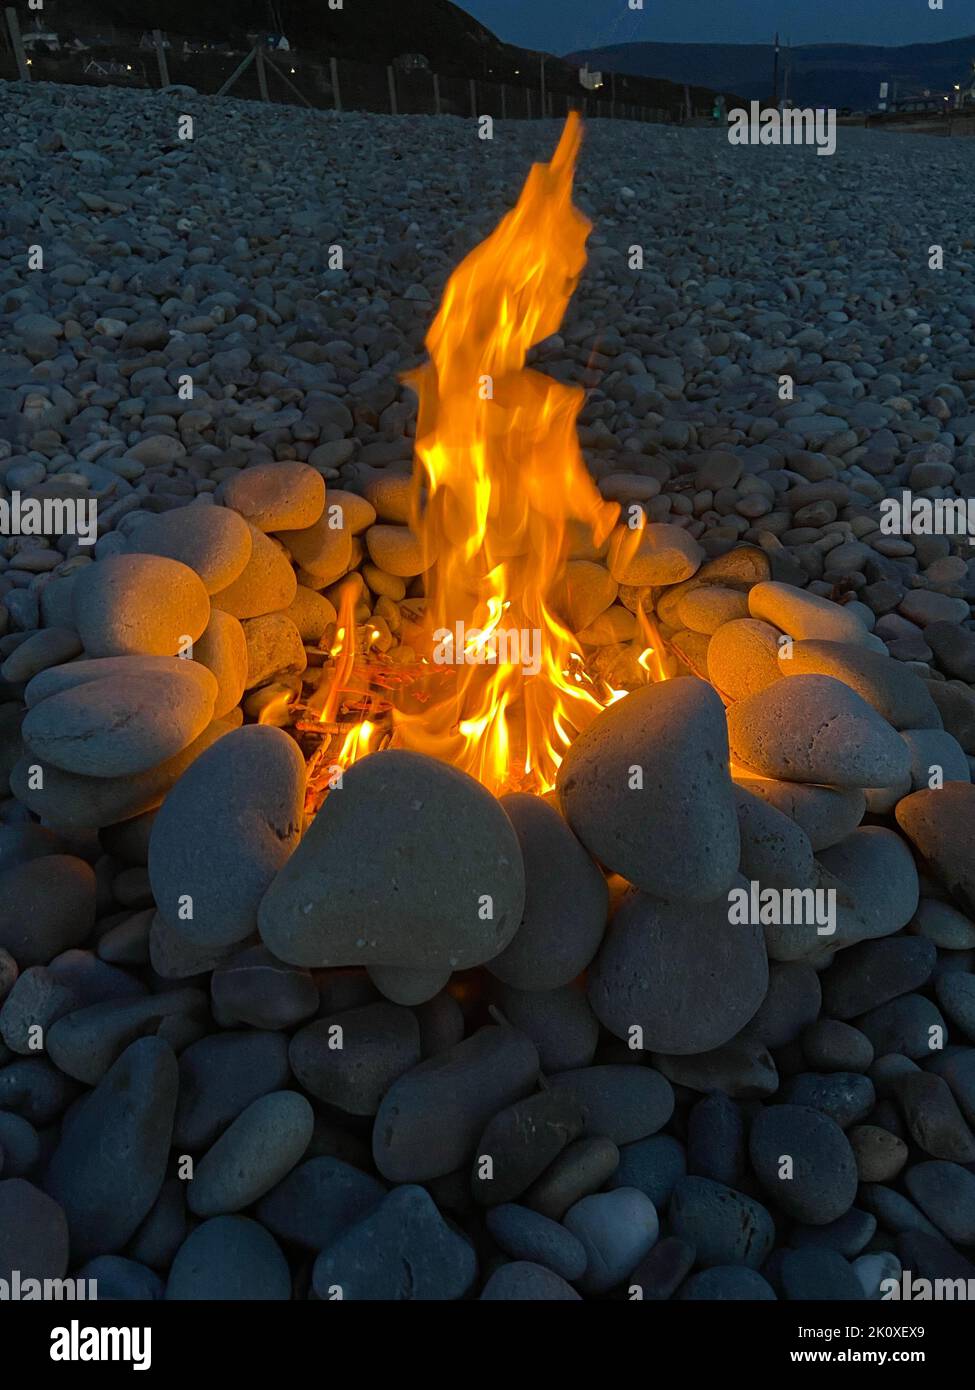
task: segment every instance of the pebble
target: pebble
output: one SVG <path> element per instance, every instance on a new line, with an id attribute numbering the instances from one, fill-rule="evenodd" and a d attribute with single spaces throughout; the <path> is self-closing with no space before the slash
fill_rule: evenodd
<path id="1" fill-rule="evenodd" d="M 586 1117 L 582 1102 L 573 1092 L 554 1088 L 526 1097 L 499 1111 L 490 1119 L 475 1148 L 471 1184 L 475 1202 L 490 1207 L 513 1201 L 522 1195 L 566 1146 L 584 1132 Z"/>
<path id="2" fill-rule="evenodd" d="M 166 1034 L 168 1025 L 178 1026 L 182 1020 L 192 1036 L 205 1025 L 207 1014 L 207 999 L 202 991 L 189 988 L 129 999 L 112 999 L 73 1009 L 53 1022 L 47 1031 L 46 1048 L 51 1059 L 62 1073 L 92 1086 L 97 1084 L 129 1045 L 137 1039 L 152 1034 Z"/>
<path id="3" fill-rule="evenodd" d="M 937 729 L 942 721 L 927 684 L 903 663 L 855 644 L 811 640 L 798 642 L 780 652 L 778 660 L 779 674 L 786 676 L 817 674 L 838 679 L 853 690 L 897 730 Z"/>
<path id="4" fill-rule="evenodd" d="M 790 1239 L 795 1248 L 828 1248 L 851 1260 L 863 1250 L 876 1234 L 878 1224 L 875 1216 L 854 1207 L 837 1220 L 824 1226 L 808 1226 L 798 1225 L 793 1229 Z"/>
<path id="5" fill-rule="evenodd" d="M 599 1023 L 589 1004 L 584 989 L 574 984 L 550 991 L 524 991 L 501 985 L 493 993 L 497 1005 L 506 1021 L 529 1036 L 538 1050 L 542 1071 L 547 1075 L 588 1066 L 592 1062 L 600 1036 Z"/>
<path id="6" fill-rule="evenodd" d="M 908 1132 L 919 1148 L 932 1157 L 962 1164 L 975 1163 L 975 1137 L 966 1122 L 949 1087 L 942 1077 L 918 1071 L 904 1074 L 896 1079 L 892 1087 L 893 1094 L 902 1113 Z"/>
<path id="7" fill-rule="evenodd" d="M 837 1072 L 826 1074 L 804 1072 L 790 1078 L 780 1089 L 781 1100 L 789 1104 L 811 1108 L 829 1116 L 843 1129 L 866 1118 L 873 1110 L 876 1098 L 873 1083 L 869 1078 L 859 1073 Z"/>
<path id="8" fill-rule="evenodd" d="M 314 1113 L 307 1099 L 293 1091 L 274 1091 L 254 1100 L 237 1116 L 197 1163 L 186 1199 L 190 1210 L 198 1216 L 209 1217 L 234 1213 L 250 1206 L 278 1183 L 302 1158 L 312 1136 Z"/>
<path id="9" fill-rule="evenodd" d="M 612 578 L 619 583 L 638 587 L 680 583 L 696 573 L 705 557 L 705 552 L 684 528 L 669 524 L 650 523 L 635 531 L 623 525 L 614 530 L 610 543 L 607 565 Z"/>
<path id="10" fill-rule="evenodd" d="M 462 1298 L 470 1291 L 477 1275 L 477 1260 L 471 1243 L 445 1221 L 425 1189 L 407 1183 L 388 1193 L 370 1213 L 344 1230 L 315 1260 L 312 1283 L 318 1298 L 329 1299 L 340 1289 L 342 1300 L 401 1301 L 448 1301 Z"/>
<path id="11" fill-rule="evenodd" d="M 853 1152 L 843 1130 L 829 1117 L 813 1109 L 791 1104 L 780 1104 L 764 1108 L 754 1120 L 749 1137 L 749 1150 L 754 1171 L 763 1188 L 782 1210 L 797 1220 L 812 1225 L 825 1225 L 843 1216 L 853 1204 L 857 1191 L 857 1171 Z M 785 1158 L 791 1159 L 791 1176 L 783 1163 Z"/>
<path id="12" fill-rule="evenodd" d="M 315 469 L 298 462 L 281 462 L 249 467 L 241 470 L 222 484 L 218 494 L 225 507 L 242 516 L 254 526 L 266 533 L 307 528 L 319 521 L 325 508 L 326 490 L 322 477 Z"/>
<path id="13" fill-rule="evenodd" d="M 744 1114 L 740 1105 L 722 1092 L 716 1091 L 695 1103 L 689 1113 L 687 1123 L 687 1169 L 692 1175 L 704 1177 L 734 1188 L 744 1178 L 746 1151 L 746 1128 Z M 626 1157 L 625 1149 L 621 1154 L 621 1169 Z"/>
<path id="14" fill-rule="evenodd" d="M 5 1179 L 28 1176 L 37 1166 L 41 1152 L 40 1137 L 32 1124 L 21 1116 L 10 1112 L 0 1113 L 0 1151 L 3 1159 L 0 1171 Z"/>
<path id="15" fill-rule="evenodd" d="M 864 1296 L 857 1274 L 848 1261 L 834 1250 L 808 1248 L 787 1251 L 778 1270 L 785 1298 L 791 1301 L 860 1301 Z"/>
<path id="16" fill-rule="evenodd" d="M 470 1161 L 488 1120 L 497 1112 L 532 1092 L 538 1077 L 538 1054 L 530 1040 L 513 1028 L 484 1027 L 454 1047 L 423 1062 L 395 1080 L 380 1104 L 373 1131 L 373 1154 L 378 1171 L 391 1182 L 422 1182 L 454 1171 Z M 437 1125 L 431 1131 L 428 1116 L 437 1114 Z"/>
<path id="17" fill-rule="evenodd" d="M 932 974 L 938 955 L 931 943 L 921 938 L 898 937 L 884 940 L 862 942 L 841 953 L 823 976 L 824 1011 L 834 1019 L 848 1020 L 923 986 Z"/>
<path id="18" fill-rule="evenodd" d="M 290 1065 L 300 1085 L 312 1096 L 352 1115 L 375 1115 L 384 1096 L 394 1081 L 421 1061 L 419 1024 L 411 1010 L 392 1003 L 375 1003 L 316 1020 L 299 1030 L 292 1038 L 289 1049 Z"/>
<path id="19" fill-rule="evenodd" d="M 180 1087 L 173 1132 L 174 1143 L 193 1152 L 209 1148 L 233 1120 L 255 1100 L 286 1085 L 291 1079 L 287 1056 L 287 1039 L 276 1033 L 250 1031 L 219 1033 L 203 1038 L 187 1047 L 179 1059 Z"/>
<path id="20" fill-rule="evenodd" d="M 577 633 L 589 627 L 613 604 L 618 592 L 618 584 L 602 565 L 589 560 L 570 560 L 552 590 L 549 601 L 552 611 L 565 622 L 571 631 Z"/>
<path id="21" fill-rule="evenodd" d="M 872 636 L 855 615 L 848 612 L 841 606 L 814 594 L 774 581 L 761 581 L 750 588 L 748 598 L 750 616 L 772 624 L 798 641 L 811 640 L 848 643 L 883 651 L 882 644 Z"/>
<path id="22" fill-rule="evenodd" d="M 972 975 L 954 971 L 938 976 L 935 982 L 935 992 L 938 1003 L 949 1019 L 969 1041 L 975 1041 L 975 979 Z"/>
<path id="23" fill-rule="evenodd" d="M 315 983 L 310 972 L 279 961 L 263 946 L 257 945 L 239 950 L 215 969 L 210 981 L 214 1019 L 221 1026 L 235 1026 L 242 1024 L 263 1029 L 290 1029 L 314 1013 L 319 1001 Z"/>
<path id="24" fill-rule="evenodd" d="M 514 1260 L 531 1262 L 553 1272 L 569 1282 L 581 1279 L 586 1270 L 588 1259 L 587 1249 L 581 1240 L 563 1225 L 524 1207 L 509 1202 L 489 1209 L 486 1219 L 487 1229 L 501 1248 Z"/>
<path id="25" fill-rule="evenodd" d="M 247 660 L 246 689 L 253 689 L 278 678 L 302 673 L 307 665 L 307 658 L 301 636 L 295 624 L 283 613 L 274 613 L 244 621 L 242 625 L 245 639 Z"/>
<path id="26" fill-rule="evenodd" d="M 46 669 L 30 681 L 24 694 L 28 710 L 47 700 L 85 685 L 106 680 L 116 681 L 135 677 L 165 681 L 193 681 L 210 698 L 214 697 L 214 677 L 198 661 L 170 656 L 131 654 L 123 656 L 74 661 Z"/>
<path id="27" fill-rule="evenodd" d="M 963 951 L 975 948 L 975 924 L 949 904 L 925 898 L 920 901 L 910 926 L 911 930 L 942 949 L 950 951 Z"/>
<path id="28" fill-rule="evenodd" d="M 692 1269 L 695 1261 L 695 1251 L 688 1243 L 672 1236 L 667 1236 L 658 1240 L 644 1260 L 633 1270 L 628 1279 L 628 1290 L 631 1296 L 642 1295 L 643 1301 L 665 1301 L 672 1298 Z"/>
<path id="29" fill-rule="evenodd" d="M 197 574 L 184 563 L 156 555 L 119 554 L 108 557 L 78 572 L 72 592 L 72 608 L 75 625 L 88 657 L 106 657 L 134 654 L 175 655 L 186 642 L 193 642 L 201 636 L 209 621 L 210 607 L 207 591 Z"/>
<path id="30" fill-rule="evenodd" d="M 704 1177 L 688 1176 L 677 1183 L 671 1195 L 668 1211 L 670 1233 L 684 1240 L 695 1249 L 698 1264 L 702 1266 L 744 1265 L 754 1269 L 760 1268 L 772 1250 L 775 1230 L 771 1215 L 765 1207 L 746 1194 Z"/>
<path id="31" fill-rule="evenodd" d="M 193 647 L 194 662 L 210 671 L 216 680 L 217 690 L 212 715 L 216 719 L 224 718 L 240 703 L 246 685 L 248 670 L 248 650 L 243 628 L 239 620 L 217 607 L 212 607 L 208 625 Z"/>
<path id="32" fill-rule="evenodd" d="M 860 1181 L 866 1183 L 882 1183 L 890 1181 L 903 1169 L 908 1157 L 908 1146 L 896 1135 L 879 1126 L 865 1124 L 855 1126 L 849 1131 L 847 1136 L 853 1149 Z"/>
<path id="33" fill-rule="evenodd" d="M 873 1048 L 866 1036 L 857 1029 L 835 1018 L 822 1018 L 804 1030 L 801 1040 L 803 1053 L 806 1061 L 813 1069 L 822 1072 L 866 1072 L 874 1058 Z M 847 952 L 835 964 L 844 963 Z"/>
<path id="34" fill-rule="evenodd" d="M 917 729 L 903 732 L 902 736 L 910 752 L 910 791 L 916 791 L 931 787 L 935 778 L 939 782 L 948 781 L 971 782 L 971 776 L 967 756 L 953 736 L 940 729 Z"/>
<path id="35" fill-rule="evenodd" d="M 927 863 L 930 868 L 964 910 L 975 914 L 975 865 L 971 853 L 971 845 L 975 839 L 975 786 L 966 782 L 948 782 L 939 790 L 920 790 L 904 798 L 898 804 L 895 812 L 898 825 Z"/>
<path id="36" fill-rule="evenodd" d="M 520 847 L 514 828 L 497 801 L 483 787 L 461 771 L 418 753 L 390 750 L 361 760 L 344 774 L 342 789 L 328 797 L 297 849 L 266 891 L 258 915 L 263 942 L 282 960 L 315 967 L 374 964 L 426 969 L 464 969 L 500 954 L 516 932 L 524 911 L 525 880 Z M 360 847 L 366 834 L 371 844 L 368 876 L 361 871 Z"/>
<path id="37" fill-rule="evenodd" d="M 585 1291 L 596 1294 L 607 1292 L 621 1283 L 649 1252 L 659 1235 L 659 1223 L 654 1205 L 644 1193 L 634 1188 L 619 1187 L 611 1191 L 583 1197 L 568 1210 L 564 1218 L 564 1226 L 583 1245 L 587 1258 L 586 1270 L 580 1281 Z"/>
<path id="38" fill-rule="evenodd" d="M 948 1031 L 944 1018 L 934 1004 L 924 996 L 914 993 L 906 993 L 858 1017 L 857 1026 L 869 1037 L 878 1058 L 894 1053 L 913 1059 L 926 1059 L 931 1055 L 932 1041 L 946 1038 Z"/>
<path id="39" fill-rule="evenodd" d="M 626 899 L 617 912 L 589 975 L 589 999 L 596 1016 L 615 1036 L 648 1050 L 680 1055 L 708 1052 L 731 1040 L 756 1013 L 766 994 L 769 978 L 763 931 L 756 922 L 729 927 L 729 899 L 725 897 L 703 905 L 668 902 L 637 892 Z"/>
<path id="40" fill-rule="evenodd" d="M 740 591 L 716 585 L 703 585 L 682 595 L 677 605 L 677 616 L 684 627 L 709 635 L 716 634 L 724 625 L 737 620 L 747 620 L 749 613 L 747 595 Z"/>
<path id="41" fill-rule="evenodd" d="M 45 1178 L 45 1189 L 65 1211 L 70 1233 L 72 1258 L 78 1262 L 102 1254 L 118 1253 L 133 1234 L 157 1198 L 165 1175 L 178 1088 L 177 1064 L 171 1048 L 159 1038 L 139 1038 L 127 1047 L 72 1117 L 52 1155 Z"/>
<path id="42" fill-rule="evenodd" d="M 603 1137 L 593 1138 L 581 1138 L 567 1145 L 541 1177 L 531 1187 L 523 1200 L 529 1207 L 554 1220 L 561 1220 L 569 1208 L 581 1197 L 596 1191 L 603 1186 L 619 1166 L 620 1151 L 612 1141 Z"/>
<path id="43" fill-rule="evenodd" d="M 845 938 L 886 936 L 904 927 L 913 915 L 918 902 L 919 886 L 917 871 L 910 850 L 901 837 L 882 826 L 869 825 L 860 827 L 844 840 L 820 853 L 819 862 L 823 869 L 837 878 L 850 893 L 851 905 L 859 924 L 853 928 L 840 928 Z"/>
<path id="44" fill-rule="evenodd" d="M 581 1301 L 581 1297 L 570 1284 L 550 1269 L 530 1261 L 512 1261 L 497 1268 L 487 1280 L 479 1297 L 481 1301 Z"/>
<path id="45" fill-rule="evenodd" d="M 938 663 L 948 675 L 964 681 L 970 684 L 975 683 L 975 632 L 954 622 L 937 621 L 929 624 L 924 630 L 924 637 L 934 654 Z"/>
<path id="46" fill-rule="evenodd" d="M 149 847 L 149 876 L 157 906 L 169 926 L 200 946 L 227 946 L 243 940 L 256 930 L 258 909 L 265 893 L 298 844 L 301 833 L 305 775 L 304 761 L 294 741 L 279 729 L 255 724 L 235 730 L 206 750 L 184 774 L 163 802 L 152 826 Z"/>
<path id="47" fill-rule="evenodd" d="M 609 1181 L 609 1187 L 635 1187 L 647 1195 L 658 1212 L 667 1206 L 672 1190 L 687 1173 L 687 1159 L 682 1146 L 670 1134 L 655 1134 L 633 1144 L 626 1144 L 619 1150 L 619 1164 Z"/>
<path id="48" fill-rule="evenodd" d="M 0 946 L 10 953 L 20 969 L 47 964 L 63 951 L 85 943 L 94 926 L 96 913 L 96 879 L 91 867 L 79 858 L 65 854 L 50 854 L 9 868 L 0 875 Z M 25 914 L 24 904 L 31 904 L 29 916 Z"/>
<path id="49" fill-rule="evenodd" d="M 162 1279 L 150 1269 L 134 1260 L 115 1255 L 107 1255 L 91 1260 L 78 1271 L 78 1278 L 94 1281 L 97 1285 L 98 1301 L 155 1301 L 163 1298 L 165 1286 Z"/>
<path id="50" fill-rule="evenodd" d="M 282 614 L 296 627 L 302 642 L 318 644 L 325 635 L 327 630 L 337 619 L 336 609 L 330 601 L 321 594 L 299 583 L 293 602 Z"/>
<path id="51" fill-rule="evenodd" d="M 600 1065 L 577 1070 L 561 1072 L 549 1078 L 549 1086 L 569 1096 L 581 1106 L 585 1119 L 585 1135 L 607 1137 L 619 1146 L 631 1143 L 655 1133 L 667 1123 L 673 1113 L 674 1099 L 672 1088 L 665 1078 L 651 1068 L 626 1065 Z"/>
<path id="52" fill-rule="evenodd" d="M 251 541 L 251 553 L 243 569 L 229 584 L 212 595 L 213 606 L 241 620 L 257 617 L 287 609 L 296 598 L 297 580 L 285 549 L 254 526 L 249 526 Z"/>
<path id="53" fill-rule="evenodd" d="M 775 1291 L 765 1278 L 755 1270 L 742 1266 L 716 1266 L 695 1274 L 681 1286 L 678 1296 L 681 1300 L 735 1301 L 774 1301 L 776 1297 Z"/>
<path id="54" fill-rule="evenodd" d="M 301 1162 L 259 1200 L 256 1210 L 260 1221 L 277 1238 L 316 1252 L 326 1248 L 346 1229 L 374 1211 L 386 1193 L 383 1185 L 374 1178 L 340 1159 L 330 1156 L 317 1156 Z"/>
<path id="55" fill-rule="evenodd" d="M 429 569 L 435 558 L 420 538 L 407 526 L 375 524 L 364 533 L 369 556 L 375 566 L 382 571 L 391 575 L 408 579 L 424 573 Z"/>
<path id="56" fill-rule="evenodd" d="M 740 870 L 743 876 L 767 886 L 783 888 L 813 886 L 816 878 L 813 850 L 809 837 L 801 827 L 771 804 L 740 785 L 734 785 L 733 792 L 738 816 L 741 847 Z"/>
<path id="57" fill-rule="evenodd" d="M 707 676 L 714 687 L 730 700 L 737 701 L 758 693 L 781 678 L 778 660 L 780 633 L 769 624 L 746 617 L 727 622 L 714 633 L 707 650 Z"/>
<path id="58" fill-rule="evenodd" d="M 291 1278 L 287 1260 L 271 1234 L 255 1220 L 237 1215 L 225 1215 L 204 1221 L 193 1229 L 175 1254 L 166 1287 L 165 1299 L 183 1301 L 285 1301 L 291 1298 Z"/>
<path id="59" fill-rule="evenodd" d="M 910 1195 L 936 1227 L 951 1241 L 964 1245 L 975 1245 L 975 1175 L 959 1163 L 943 1161 L 929 1161 L 915 1164 L 905 1173 L 905 1184 Z"/>
<path id="60" fill-rule="evenodd" d="M 608 912 L 608 893 L 604 877 L 557 811 L 534 795 L 516 794 L 502 797 L 499 801 L 515 828 L 525 868 L 525 904 L 521 924 L 507 947 L 489 962 L 490 973 L 519 990 L 554 990 L 574 980 L 590 963 L 602 938 Z"/>
<path id="61" fill-rule="evenodd" d="M 830 676 L 797 674 L 735 703 L 728 711 L 728 735 L 732 756 L 752 771 L 766 777 L 843 787 L 878 787 L 895 785 L 909 773 L 909 751 L 890 725 L 849 687 Z"/>
<path id="62" fill-rule="evenodd" d="M 740 846 L 737 817 L 727 765 L 727 738 L 721 700 L 706 683 L 690 676 L 645 686 L 604 710 L 572 744 L 559 768 L 557 787 L 561 809 L 573 831 L 596 859 L 644 891 L 683 902 L 709 902 L 729 887 L 738 864 Z"/>
<path id="63" fill-rule="evenodd" d="M 126 553 L 164 557 L 188 567 L 198 575 L 209 596 L 224 590 L 242 575 L 251 557 L 252 547 L 251 531 L 234 510 L 211 505 L 192 505 L 148 516 L 126 540 Z"/>
<path id="64" fill-rule="evenodd" d="M 12 684 L 27 682 L 46 669 L 69 661 L 80 654 L 83 649 L 78 634 L 69 628 L 49 627 L 28 636 L 0 665 L 0 678 Z"/>
<path id="65" fill-rule="evenodd" d="M 813 851 L 819 853 L 846 838 L 860 823 L 865 813 L 866 804 L 863 792 L 856 788 L 838 788 L 808 785 L 781 780 L 736 775 L 736 785 L 780 811 L 799 826 L 808 837 Z"/>
<path id="66" fill-rule="evenodd" d="M 21 730 L 29 755 L 69 772 L 95 777 L 126 777 L 152 769 L 187 748 L 203 731 L 213 717 L 216 681 L 209 688 L 196 679 L 132 675 L 87 682 L 38 702 L 28 712 Z"/>

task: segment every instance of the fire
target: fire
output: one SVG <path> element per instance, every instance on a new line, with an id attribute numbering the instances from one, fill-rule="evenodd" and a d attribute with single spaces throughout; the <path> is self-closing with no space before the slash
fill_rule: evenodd
<path id="1" fill-rule="evenodd" d="M 575 430 L 585 391 L 558 382 L 525 366 L 529 349 L 557 331 L 586 261 L 585 244 L 592 225 L 572 203 L 572 181 L 581 140 L 581 121 L 571 115 L 551 163 L 533 165 L 517 204 L 453 272 L 426 341 L 430 361 L 405 377 L 419 397 L 411 524 L 424 558 L 425 607 L 419 622 L 421 673 L 398 692 L 391 711 L 391 743 L 431 754 L 468 772 L 493 791 L 551 789 L 565 751 L 575 737 L 605 706 L 626 695 L 589 675 L 577 639 L 551 607 L 551 594 L 569 559 L 571 527 L 601 547 L 618 521 L 619 505 L 604 501 L 585 467 Z M 353 677 L 356 653 L 354 604 L 340 610 L 332 655 L 336 663 L 320 718 L 330 724 Z M 338 761 L 343 764 L 377 748 L 377 725 L 369 716 L 347 734 Z M 647 617 L 637 605 L 646 648 L 640 659 L 648 678 L 666 678 Z"/>

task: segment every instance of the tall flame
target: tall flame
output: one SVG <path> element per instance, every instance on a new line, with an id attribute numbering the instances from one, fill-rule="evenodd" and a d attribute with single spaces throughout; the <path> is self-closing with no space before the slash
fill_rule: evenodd
<path id="1" fill-rule="evenodd" d="M 425 630 L 436 652 L 438 633 L 473 633 L 475 637 L 444 643 L 455 675 L 444 690 L 396 717 L 396 742 L 445 758 L 497 792 L 516 784 L 544 791 L 552 785 L 566 746 L 607 702 L 586 675 L 574 636 L 552 610 L 549 598 L 568 557 L 568 522 L 583 522 L 599 546 L 616 522 L 619 507 L 603 501 L 584 465 L 575 428 L 585 393 L 524 367 L 529 349 L 557 331 L 585 263 L 590 222 L 572 205 L 572 180 L 581 141 L 581 121 L 571 115 L 551 163 L 533 165 L 517 205 L 452 274 L 426 342 L 431 361 L 405 378 L 419 396 L 412 522 L 427 564 Z"/>
<path id="2" fill-rule="evenodd" d="M 415 646 L 422 664 L 420 677 L 394 702 L 392 743 L 434 755 L 468 772 L 497 794 L 514 788 L 547 792 L 571 740 L 608 704 L 626 694 L 593 679 L 587 671 L 576 638 L 552 608 L 553 589 L 564 573 L 573 529 L 601 547 L 618 519 L 619 505 L 603 501 L 586 468 L 575 431 L 585 394 L 524 366 L 529 349 L 557 331 L 586 262 L 585 243 L 592 225 L 572 203 L 572 182 L 582 134 L 578 116 L 570 115 L 551 163 L 533 165 L 517 204 L 452 274 L 426 341 L 430 361 L 404 378 L 419 396 L 411 520 L 424 560 L 425 605 Z M 649 680 L 666 674 L 649 646 L 640 659 Z M 353 757 L 368 751 L 370 732 L 345 741 Z M 338 619 L 345 639 L 353 618 L 348 608 Z M 642 609 L 638 616 L 642 635 L 652 631 Z"/>

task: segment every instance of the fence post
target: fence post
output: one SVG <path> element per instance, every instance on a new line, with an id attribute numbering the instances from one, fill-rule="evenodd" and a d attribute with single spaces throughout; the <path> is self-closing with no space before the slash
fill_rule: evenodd
<path id="1" fill-rule="evenodd" d="M 13 7 L 7 7 L 5 11 L 7 25 L 18 68 L 19 80 L 30 82 L 31 76 L 22 42 L 17 13 Z"/>
<path id="2" fill-rule="evenodd" d="M 215 95 L 220 97 L 226 94 L 255 58 L 256 48 L 254 48 L 247 55 Z"/>
<path id="3" fill-rule="evenodd" d="M 531 88 L 525 88 L 526 104 L 526 118 L 530 120 L 532 117 Z"/>
<path id="4" fill-rule="evenodd" d="M 501 115 L 502 119 L 506 119 L 506 86 L 503 82 L 500 89 Z"/>
<path id="5" fill-rule="evenodd" d="M 434 110 L 434 114 L 439 116 L 441 113 L 441 102 L 440 95 L 439 78 L 438 74 L 434 73 L 433 78 Z"/>
<path id="6" fill-rule="evenodd" d="M 161 86 L 166 87 L 170 85 L 168 67 L 162 35 L 160 29 L 153 29 L 153 38 L 159 72 Z"/>
<path id="7" fill-rule="evenodd" d="M 387 76 L 390 106 L 390 111 L 393 116 L 398 114 L 396 94 L 395 74 L 392 66 L 387 66 Z"/>
<path id="8" fill-rule="evenodd" d="M 271 69 L 300 101 L 310 108 L 313 106 L 304 95 L 277 66 L 268 56 L 265 60 L 266 67 Z"/>
<path id="9" fill-rule="evenodd" d="M 472 118 L 477 119 L 477 107 L 476 84 L 475 79 L 471 78 L 469 84 L 471 111 Z"/>
<path id="10" fill-rule="evenodd" d="M 266 102 L 269 101 L 269 97 L 265 67 L 263 46 L 259 43 L 256 48 L 256 58 L 258 82 L 261 99 Z"/>
<path id="11" fill-rule="evenodd" d="M 331 82 L 333 89 L 333 105 L 335 110 L 341 112 L 342 108 L 341 94 L 339 77 L 338 62 L 336 56 L 331 56 L 329 60 Z"/>

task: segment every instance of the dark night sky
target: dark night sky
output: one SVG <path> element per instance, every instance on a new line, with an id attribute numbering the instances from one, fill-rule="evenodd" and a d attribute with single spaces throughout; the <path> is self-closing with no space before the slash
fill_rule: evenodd
<path id="1" fill-rule="evenodd" d="M 888 45 L 945 41 L 975 33 L 975 3 L 971 0 L 945 0 L 942 12 L 929 10 L 928 0 L 643 0 L 643 12 L 629 10 L 626 0 L 455 0 L 461 7 L 487 26 L 503 41 L 559 54 L 581 48 L 640 41 L 739 43 L 767 42 L 776 29 L 794 44 L 849 43 Z"/>

